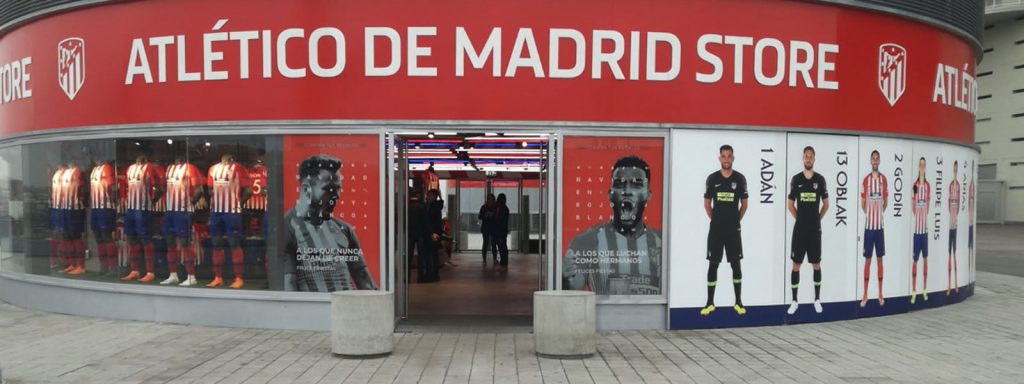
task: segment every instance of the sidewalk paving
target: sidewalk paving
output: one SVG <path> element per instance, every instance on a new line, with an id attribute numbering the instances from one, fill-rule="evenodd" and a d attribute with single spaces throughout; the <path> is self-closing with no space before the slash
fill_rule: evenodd
<path id="1" fill-rule="evenodd" d="M 390 357 L 375 359 L 343 359 L 331 355 L 327 332 L 259 330 L 175 325 L 87 318 L 31 311 L 0 303 L 0 365 L 7 383 L 342 383 L 490 383 L 617 383 L 926 383 L 1021 382 L 1024 363 L 1024 278 L 978 271 L 976 295 L 961 304 L 893 316 L 819 324 L 716 330 L 682 331 L 606 332 L 599 335 L 597 356 L 583 360 L 557 360 L 538 358 L 534 353 L 531 333 L 396 333 L 397 349 Z"/>

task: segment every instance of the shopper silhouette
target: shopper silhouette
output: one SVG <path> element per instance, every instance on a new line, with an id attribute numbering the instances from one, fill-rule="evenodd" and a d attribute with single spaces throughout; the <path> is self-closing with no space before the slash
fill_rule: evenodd
<path id="1" fill-rule="evenodd" d="M 491 234 L 491 240 L 496 245 L 499 256 L 499 267 L 502 269 L 507 269 L 508 261 L 508 251 L 507 238 L 509 230 L 510 211 L 506 204 L 506 195 L 502 193 L 498 195 L 496 202 L 496 212 Z"/>
<path id="2" fill-rule="evenodd" d="M 496 245 L 492 239 L 492 235 L 497 206 L 494 193 L 489 193 L 486 198 L 485 204 L 481 206 L 478 217 L 481 222 L 481 233 L 483 238 L 482 251 L 483 264 L 486 265 L 487 261 L 487 255 L 488 249 L 492 249 L 492 255 L 497 265 L 498 254 Z"/>

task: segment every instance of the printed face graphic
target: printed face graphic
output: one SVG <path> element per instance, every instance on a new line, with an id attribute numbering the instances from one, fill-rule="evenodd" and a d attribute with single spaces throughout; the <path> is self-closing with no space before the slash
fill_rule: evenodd
<path id="1" fill-rule="evenodd" d="M 341 186 L 341 180 L 338 172 L 331 172 L 327 170 L 320 170 L 319 176 L 307 179 L 304 183 L 309 188 L 305 190 L 307 195 L 303 198 L 307 203 L 309 208 L 306 215 L 314 216 L 322 220 L 325 220 L 330 217 L 337 203 Z"/>
<path id="2" fill-rule="evenodd" d="M 636 228 L 643 221 L 643 212 L 647 202 L 651 196 L 649 182 L 643 169 L 632 167 L 616 168 L 612 174 L 612 184 L 609 193 L 609 197 L 612 204 L 615 224 L 620 229 Z"/>
<path id="3" fill-rule="evenodd" d="M 926 174 L 926 163 L 925 159 L 920 159 L 919 162 L 919 174 L 922 175 L 922 176 Z"/>
<path id="4" fill-rule="evenodd" d="M 719 158 L 721 165 L 722 169 L 731 169 L 734 158 L 732 150 L 724 150 L 720 152 Z"/>
<path id="5" fill-rule="evenodd" d="M 803 154 L 803 161 L 805 170 L 812 170 L 815 162 L 815 153 L 810 150 L 805 150 Z"/>
<path id="6" fill-rule="evenodd" d="M 880 154 L 877 152 L 873 152 L 871 155 L 871 160 L 872 170 L 873 172 L 877 172 L 880 164 Z"/>

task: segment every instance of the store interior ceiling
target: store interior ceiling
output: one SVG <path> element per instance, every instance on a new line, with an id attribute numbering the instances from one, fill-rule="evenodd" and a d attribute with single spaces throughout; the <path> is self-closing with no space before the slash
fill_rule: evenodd
<path id="1" fill-rule="evenodd" d="M 531 133 L 448 132 L 440 131 L 421 131 L 419 132 L 398 132 L 406 145 L 410 169 L 414 171 L 427 170 L 431 165 L 436 172 L 474 172 L 513 174 L 535 174 L 544 170 L 547 156 L 548 134 Z"/>

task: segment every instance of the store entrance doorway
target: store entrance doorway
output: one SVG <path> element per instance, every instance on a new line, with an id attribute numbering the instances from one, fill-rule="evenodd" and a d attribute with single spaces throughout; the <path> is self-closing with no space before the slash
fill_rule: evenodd
<path id="1" fill-rule="evenodd" d="M 554 137 L 546 134 L 519 134 L 488 132 L 397 132 L 388 134 L 391 194 L 390 215 L 396 315 L 406 323 L 448 325 L 476 321 L 482 323 L 530 323 L 533 292 L 554 287 L 549 277 L 552 269 L 549 245 L 551 222 L 549 211 L 553 198 L 550 167 Z"/>

